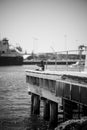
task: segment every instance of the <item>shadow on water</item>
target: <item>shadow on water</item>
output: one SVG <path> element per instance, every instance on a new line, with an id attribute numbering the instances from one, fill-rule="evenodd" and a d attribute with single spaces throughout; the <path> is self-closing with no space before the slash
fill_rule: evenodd
<path id="1" fill-rule="evenodd" d="M 26 118 L 26 116 L 23 120 L 23 117 L 16 119 L 17 118 L 13 119 L 12 118 L 10 119 L 11 118 L 4 119 L 0 119 L 0 130 L 47 130 L 48 128 L 48 122 L 47 124 L 44 120 L 43 122 L 43 118 L 42 120 L 40 117 L 33 115 L 30 116 L 29 114 L 29 118 Z"/>

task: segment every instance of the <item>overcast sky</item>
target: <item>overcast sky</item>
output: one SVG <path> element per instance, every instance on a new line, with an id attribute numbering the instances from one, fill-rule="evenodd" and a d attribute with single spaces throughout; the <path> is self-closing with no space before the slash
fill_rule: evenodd
<path id="1" fill-rule="evenodd" d="M 73 49 L 77 49 L 78 45 L 83 44 L 87 45 L 87 0 L 0 0 L 0 39 L 4 38 L 2 37 L 6 37 L 10 40 L 10 44 L 14 44 L 19 43 L 23 49 L 29 51 L 27 52 L 32 52 L 33 49 L 36 52 L 45 52 L 52 51 L 52 47 L 55 51 L 60 51 L 68 49 L 73 50 Z"/>

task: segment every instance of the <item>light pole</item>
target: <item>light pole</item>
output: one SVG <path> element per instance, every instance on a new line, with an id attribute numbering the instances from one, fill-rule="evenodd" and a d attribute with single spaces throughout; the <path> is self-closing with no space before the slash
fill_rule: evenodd
<path id="1" fill-rule="evenodd" d="M 66 34 L 64 35 L 65 39 L 65 44 L 66 56 L 66 61 L 67 71 L 68 69 L 68 55 L 67 42 L 67 35 Z"/>
<path id="2" fill-rule="evenodd" d="M 39 38 L 33 37 L 33 52 L 32 50 L 33 54 L 33 58 L 34 60 L 34 55 L 36 52 L 34 51 L 36 51 L 38 47 L 37 43 L 38 39 Z M 36 47 L 37 47 L 37 48 L 36 49 Z"/>

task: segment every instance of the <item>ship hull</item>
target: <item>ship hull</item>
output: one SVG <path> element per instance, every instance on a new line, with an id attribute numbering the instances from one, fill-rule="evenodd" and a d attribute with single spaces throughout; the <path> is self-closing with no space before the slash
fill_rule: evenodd
<path id="1" fill-rule="evenodd" d="M 0 56 L 0 66 L 14 65 L 22 65 L 23 63 L 23 57 L 21 56 L 16 56 L 12 57 L 8 56 Z"/>

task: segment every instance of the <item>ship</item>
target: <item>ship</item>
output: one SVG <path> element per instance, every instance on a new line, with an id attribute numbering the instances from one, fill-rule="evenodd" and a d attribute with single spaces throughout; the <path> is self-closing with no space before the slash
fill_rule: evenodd
<path id="1" fill-rule="evenodd" d="M 2 38 L 4 39 L 0 40 L 0 66 L 14 65 L 22 65 L 23 63 L 23 57 L 21 52 L 15 47 L 16 48 L 11 48 L 11 44 L 10 46 L 9 42 L 7 38 Z"/>

